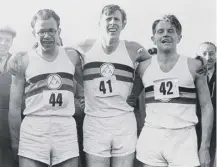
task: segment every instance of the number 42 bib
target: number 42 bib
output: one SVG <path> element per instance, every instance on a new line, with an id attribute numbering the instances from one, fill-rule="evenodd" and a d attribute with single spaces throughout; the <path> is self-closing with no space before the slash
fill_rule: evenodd
<path id="1" fill-rule="evenodd" d="M 160 99 L 167 99 L 179 97 L 179 93 L 178 78 L 172 77 L 174 78 L 169 78 L 157 80 L 154 81 L 154 94 L 155 100 Z"/>

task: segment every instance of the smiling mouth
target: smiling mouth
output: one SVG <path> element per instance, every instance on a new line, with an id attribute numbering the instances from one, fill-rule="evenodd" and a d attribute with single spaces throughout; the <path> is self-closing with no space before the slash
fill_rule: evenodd
<path id="1" fill-rule="evenodd" d="M 171 44 L 173 42 L 170 40 L 162 40 L 161 43 L 166 44 Z"/>
<path id="2" fill-rule="evenodd" d="M 108 28 L 108 31 L 113 33 L 116 32 L 117 32 L 117 28 Z"/>
<path id="3" fill-rule="evenodd" d="M 42 41 L 43 44 L 52 44 L 54 42 L 52 41 Z"/>

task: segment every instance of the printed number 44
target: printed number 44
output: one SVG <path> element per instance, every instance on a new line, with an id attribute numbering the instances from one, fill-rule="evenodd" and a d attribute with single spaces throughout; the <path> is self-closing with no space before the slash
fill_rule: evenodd
<path id="1" fill-rule="evenodd" d="M 54 93 L 53 92 L 50 96 L 49 100 L 49 104 L 52 104 L 53 108 L 57 103 L 59 106 L 62 106 L 63 101 L 62 100 L 62 93 L 58 93 L 56 97 L 56 94 Z"/>

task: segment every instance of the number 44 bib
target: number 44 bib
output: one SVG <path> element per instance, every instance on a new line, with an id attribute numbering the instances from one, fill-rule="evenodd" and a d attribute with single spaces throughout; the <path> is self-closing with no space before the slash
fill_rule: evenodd
<path id="1" fill-rule="evenodd" d="M 47 91 L 43 91 L 43 97 L 44 107 L 47 109 L 57 110 L 58 109 L 64 108 L 68 105 L 69 99 L 69 92 L 64 90 L 59 91 L 57 90 L 45 90 Z"/>
<path id="2" fill-rule="evenodd" d="M 174 78 L 176 77 L 172 78 L 169 78 L 157 80 L 154 81 L 154 94 L 155 100 L 160 99 L 167 99 L 179 97 L 179 93 L 178 78 Z"/>

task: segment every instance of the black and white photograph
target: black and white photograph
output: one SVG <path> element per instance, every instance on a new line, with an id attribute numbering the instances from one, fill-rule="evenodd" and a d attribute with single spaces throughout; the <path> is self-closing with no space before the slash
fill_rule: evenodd
<path id="1" fill-rule="evenodd" d="M 217 30 L 216 0 L 87 0 L 1 0 L 0 13 L 0 167 L 216 167 L 216 46 Z"/>

